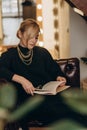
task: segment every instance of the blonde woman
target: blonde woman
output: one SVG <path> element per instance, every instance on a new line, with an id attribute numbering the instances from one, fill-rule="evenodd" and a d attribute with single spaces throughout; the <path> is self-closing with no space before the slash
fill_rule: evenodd
<path id="1" fill-rule="evenodd" d="M 40 28 L 36 21 L 32 19 L 26 19 L 21 23 L 19 28 L 17 32 L 17 36 L 20 40 L 19 45 L 18 43 L 17 47 L 8 49 L 5 53 L 4 52 L 0 58 L 0 78 L 3 78 L 10 82 L 14 83 L 18 91 L 18 100 L 17 105 L 23 103 L 29 96 L 34 95 L 35 86 L 36 87 L 40 85 L 43 85 L 48 82 L 50 81 L 57 80 L 64 80 L 65 82 L 65 83 L 61 85 L 65 85 L 66 83 L 66 79 L 60 69 L 58 65 L 53 59 L 49 52 L 44 48 L 37 46 L 36 45 L 37 42 L 39 37 L 40 32 Z"/>

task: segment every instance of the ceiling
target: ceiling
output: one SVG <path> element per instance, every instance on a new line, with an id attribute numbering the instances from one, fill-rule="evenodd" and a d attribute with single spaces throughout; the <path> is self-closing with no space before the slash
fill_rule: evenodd
<path id="1" fill-rule="evenodd" d="M 64 1 L 68 2 L 69 5 L 74 9 L 74 8 L 78 10 L 76 10 L 77 12 L 78 13 L 86 20 L 87 20 L 87 0 L 66 0 Z"/>

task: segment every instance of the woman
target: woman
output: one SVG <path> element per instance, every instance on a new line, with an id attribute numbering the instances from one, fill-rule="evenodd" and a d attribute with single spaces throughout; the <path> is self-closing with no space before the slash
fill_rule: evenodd
<path id="1" fill-rule="evenodd" d="M 32 19 L 26 19 L 21 23 L 19 28 L 17 32 L 17 36 L 20 40 L 19 45 L 18 43 L 17 47 L 8 49 L 8 51 L 3 53 L 0 58 L 0 78 L 3 78 L 10 82 L 13 82 L 18 91 L 18 104 L 19 104 L 25 101 L 30 95 L 34 95 L 34 91 L 37 86 L 42 85 L 50 81 L 57 80 L 61 81 L 61 80 L 65 81 L 61 86 L 65 85 L 66 83 L 66 79 L 67 78 L 63 77 L 63 73 L 62 73 L 60 68 L 56 62 L 53 59 L 49 52 L 44 48 L 36 46 L 36 42 L 37 43 L 40 31 L 40 28 L 36 21 Z"/>

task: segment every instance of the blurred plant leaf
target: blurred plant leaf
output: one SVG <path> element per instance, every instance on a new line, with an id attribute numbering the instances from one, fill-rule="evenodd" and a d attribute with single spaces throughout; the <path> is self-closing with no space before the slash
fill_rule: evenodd
<path id="1" fill-rule="evenodd" d="M 6 108 L 9 109 L 13 108 L 16 102 L 16 91 L 15 87 L 11 84 L 4 84 L 6 85 L 1 86 L 0 91 L 0 107 Z"/>
<path id="2" fill-rule="evenodd" d="M 37 109 L 35 108 L 37 107 L 44 101 L 44 97 L 42 96 L 37 95 L 33 97 L 32 97 L 29 99 L 16 110 L 12 113 L 11 114 L 8 118 L 8 122 L 12 122 L 21 118 L 28 112 L 29 115 L 29 111 L 30 113 L 33 109 Z"/>
<path id="3" fill-rule="evenodd" d="M 85 130 L 87 129 L 83 129 L 83 128 L 84 127 L 79 124 L 71 120 L 63 120 L 56 122 L 53 124 L 52 123 L 50 130 Z"/>
<path id="4" fill-rule="evenodd" d="M 82 90 L 78 89 L 69 89 L 69 90 L 62 92 L 61 95 L 63 98 L 63 99 L 67 105 L 68 104 L 72 109 L 73 107 L 73 110 L 82 114 L 87 114 L 87 92 L 84 93 Z"/>

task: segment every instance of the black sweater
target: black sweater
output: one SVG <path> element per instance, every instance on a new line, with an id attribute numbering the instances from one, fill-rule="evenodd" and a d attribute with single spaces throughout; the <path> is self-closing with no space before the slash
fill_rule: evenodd
<path id="1" fill-rule="evenodd" d="M 63 75 L 61 71 L 59 66 L 58 65 L 53 59 L 49 52 L 44 48 L 35 46 L 33 49 L 33 56 L 32 63 L 29 65 L 25 65 L 21 60 L 19 57 L 17 50 L 17 47 L 8 49 L 8 51 L 2 54 L 0 58 L 0 78 L 3 78 L 7 80 L 7 81 L 11 81 L 13 75 L 16 74 L 20 75 L 26 78 L 30 81 L 31 81 L 35 88 L 36 87 L 39 85 L 42 85 L 48 82 L 49 81 L 56 80 L 57 75 L 58 76 L 62 76 Z M 29 50 L 26 48 L 22 48 L 24 47 L 19 46 L 22 52 L 25 53 Z"/>

